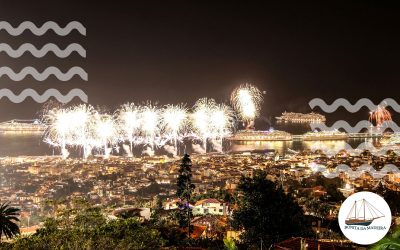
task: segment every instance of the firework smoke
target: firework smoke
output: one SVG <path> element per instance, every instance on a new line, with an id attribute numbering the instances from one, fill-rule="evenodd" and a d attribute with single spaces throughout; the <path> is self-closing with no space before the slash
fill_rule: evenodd
<path id="1" fill-rule="evenodd" d="M 122 147 L 123 150 L 128 157 L 133 157 L 133 153 L 131 147 L 129 145 L 125 144 L 123 144 Z"/>
<path id="2" fill-rule="evenodd" d="M 172 156 L 176 156 L 177 155 L 177 151 L 176 147 L 175 147 L 171 145 L 164 145 L 163 149 L 168 153 L 174 155 Z"/>
<path id="3" fill-rule="evenodd" d="M 154 156 L 154 150 L 149 146 L 147 146 L 145 150 L 142 151 L 142 155 Z"/>
<path id="4" fill-rule="evenodd" d="M 201 145 L 193 143 L 192 146 L 193 151 L 199 154 L 203 154 L 207 152 L 205 150 Z"/>

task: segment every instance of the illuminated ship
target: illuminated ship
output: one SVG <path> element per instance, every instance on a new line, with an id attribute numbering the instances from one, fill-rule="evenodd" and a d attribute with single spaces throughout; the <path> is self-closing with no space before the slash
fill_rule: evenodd
<path id="1" fill-rule="evenodd" d="M 31 120 L 19 120 L 15 119 L 10 121 L 0 123 L 0 133 L 44 133 L 47 127 L 47 126 L 38 120 L 37 119 Z"/>
<path id="2" fill-rule="evenodd" d="M 347 225 L 368 226 L 376 219 L 384 217 L 384 215 L 377 209 L 374 206 L 364 199 L 363 200 L 355 201 L 347 217 L 346 216 L 345 224 Z M 359 206 L 357 205 L 360 204 Z"/>
<path id="3" fill-rule="evenodd" d="M 303 135 L 303 140 L 308 141 L 331 140 L 344 140 L 348 139 L 348 135 L 346 133 L 338 131 L 339 130 L 335 130 L 333 131 L 320 131 L 308 132 Z"/>
<path id="4" fill-rule="evenodd" d="M 265 131 L 243 130 L 236 132 L 233 136 L 232 136 L 228 138 L 228 140 L 237 141 L 288 141 L 292 140 L 292 136 L 291 134 L 284 131 L 275 130 Z"/>
<path id="5" fill-rule="evenodd" d="M 278 122 L 283 122 L 302 123 L 322 123 L 326 121 L 326 120 L 325 116 L 317 113 L 312 112 L 307 114 L 301 113 L 287 112 L 283 112 L 281 116 L 277 117 L 276 118 Z"/>

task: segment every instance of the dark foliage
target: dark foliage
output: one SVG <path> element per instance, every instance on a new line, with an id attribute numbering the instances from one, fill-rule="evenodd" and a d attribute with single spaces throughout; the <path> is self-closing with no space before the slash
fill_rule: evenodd
<path id="1" fill-rule="evenodd" d="M 309 235 L 309 230 L 302 209 L 292 200 L 291 196 L 285 194 L 281 188 L 277 186 L 272 182 L 266 179 L 266 173 L 262 171 L 256 171 L 253 178 L 242 177 L 238 188 L 241 193 L 238 210 L 234 212 L 232 226 L 238 230 L 245 229 L 241 237 L 244 245 L 256 247 L 262 244 L 267 248 L 272 244 L 281 240 L 295 236 L 300 236 Z"/>

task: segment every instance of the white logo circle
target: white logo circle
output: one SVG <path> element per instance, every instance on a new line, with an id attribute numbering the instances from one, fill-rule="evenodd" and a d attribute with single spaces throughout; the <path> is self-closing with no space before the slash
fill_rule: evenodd
<path id="1" fill-rule="evenodd" d="M 371 192 L 358 192 L 348 197 L 341 206 L 338 217 L 340 228 L 344 235 L 350 240 L 358 244 L 365 245 L 374 244 L 383 238 L 387 233 L 390 228 L 391 222 L 392 220 L 390 208 L 385 200 L 380 196 Z"/>

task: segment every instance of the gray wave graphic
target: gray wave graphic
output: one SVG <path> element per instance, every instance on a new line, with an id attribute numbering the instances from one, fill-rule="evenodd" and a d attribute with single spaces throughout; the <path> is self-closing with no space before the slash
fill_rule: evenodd
<path id="1" fill-rule="evenodd" d="M 345 150 L 347 153 L 352 154 L 359 154 L 366 150 L 370 151 L 373 155 L 377 156 L 381 156 L 386 155 L 387 151 L 392 149 L 395 153 L 400 154 L 400 147 L 389 146 L 385 146 L 378 148 L 377 148 L 370 142 L 363 142 L 356 147 L 354 149 L 350 144 L 346 143 L 341 147 L 331 148 L 324 146 L 325 144 L 317 142 L 310 146 L 312 150 L 321 150 L 325 155 L 329 156 L 333 156 L 337 154 L 342 150 Z"/>
<path id="2" fill-rule="evenodd" d="M 0 43 L 0 52 L 5 52 L 11 57 L 16 58 L 21 57 L 24 53 L 29 52 L 36 58 L 41 58 L 50 52 L 53 52 L 57 57 L 61 58 L 65 58 L 69 56 L 73 52 L 77 52 L 81 57 L 86 58 L 86 51 L 80 44 L 74 43 L 68 45 L 63 51 L 56 45 L 52 43 L 45 44 L 41 49 L 37 49 L 33 44 L 27 43 L 22 44 L 19 48 L 14 50 L 11 46 L 5 43 Z"/>
<path id="3" fill-rule="evenodd" d="M 349 133 L 358 133 L 362 131 L 364 129 L 368 129 L 375 126 L 370 122 L 365 120 L 361 121 L 359 121 L 353 128 L 350 124 L 343 120 L 339 120 L 334 123 L 331 127 L 329 127 L 325 124 L 321 123 L 311 123 L 310 126 L 312 130 L 314 130 L 318 129 L 322 131 L 333 131 L 337 130 L 342 129 Z M 395 122 L 391 121 L 386 121 L 381 124 L 379 128 L 381 132 L 383 132 L 388 129 L 394 130 L 392 131 L 394 132 L 400 132 L 400 128 Z"/>
<path id="4" fill-rule="evenodd" d="M 364 164 L 360 166 L 354 170 L 345 164 L 341 164 L 332 170 L 322 165 L 315 165 L 310 167 L 314 173 L 319 172 L 323 174 L 327 178 L 333 178 L 337 177 L 342 173 L 347 173 L 350 179 L 354 179 L 358 178 L 365 173 L 369 173 L 373 178 L 378 179 L 385 177 L 388 173 L 399 174 L 400 172 L 399 168 L 393 164 L 386 164 L 380 171 L 376 170 L 369 164 Z"/>
<path id="5" fill-rule="evenodd" d="M 61 36 L 65 36 L 69 34 L 72 30 L 76 30 L 82 35 L 86 36 L 86 29 L 81 23 L 77 21 L 73 21 L 69 23 L 63 28 L 62 28 L 56 23 L 52 21 L 45 22 L 41 27 L 37 27 L 33 22 L 27 21 L 22 22 L 19 26 L 14 28 L 11 24 L 5 21 L 0 21 L 0 31 L 3 30 L 7 31 L 11 36 L 17 36 L 21 34 L 26 30 L 30 30 L 33 34 L 37 36 L 41 36 L 49 30 L 53 30 L 57 35 Z"/>
<path id="6" fill-rule="evenodd" d="M 7 89 L 0 89 L 0 100 L 4 97 L 8 98 L 11 102 L 16 103 L 20 103 L 24 101 L 27 97 L 31 97 L 35 102 L 39 103 L 43 103 L 47 101 L 51 97 L 56 98 L 59 102 L 63 103 L 67 103 L 76 97 L 80 98 L 83 102 L 88 103 L 88 96 L 80 89 L 72 89 L 67 95 L 63 95 L 56 89 L 49 89 L 45 91 L 41 96 L 35 90 L 31 89 L 26 89 L 22 91 L 19 95 L 15 95 L 11 90 Z"/>
<path id="7" fill-rule="evenodd" d="M 63 81 L 67 81 L 71 79 L 75 75 L 79 75 L 82 80 L 87 81 L 88 79 L 88 75 L 86 71 L 80 67 L 73 67 L 65 73 L 61 72 L 59 68 L 53 67 L 49 67 L 45 69 L 41 74 L 34 68 L 29 66 L 22 69 L 19 73 L 15 73 L 11 68 L 7 67 L 0 67 L 0 77 L 7 75 L 11 80 L 16 81 L 20 81 L 24 79 L 27 75 L 31 75 L 35 79 L 38 81 L 43 81 L 47 79 L 50 75 L 54 75 L 58 80 Z"/>
<path id="8" fill-rule="evenodd" d="M 332 113 L 336 111 L 339 107 L 343 107 L 349 112 L 354 113 L 359 111 L 363 106 L 367 107 L 371 111 L 377 110 L 378 106 L 385 107 L 390 107 L 397 112 L 400 113 L 400 106 L 395 100 L 391 98 L 387 98 L 381 101 L 380 104 L 376 105 L 370 100 L 367 98 L 363 98 L 359 100 L 353 105 L 346 99 L 342 98 L 336 99 L 330 106 L 323 100 L 319 98 L 314 98 L 309 102 L 309 106 L 313 109 L 318 106 L 326 113 Z"/>

